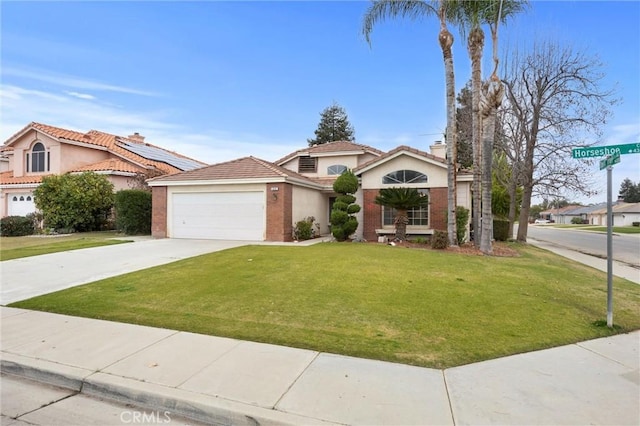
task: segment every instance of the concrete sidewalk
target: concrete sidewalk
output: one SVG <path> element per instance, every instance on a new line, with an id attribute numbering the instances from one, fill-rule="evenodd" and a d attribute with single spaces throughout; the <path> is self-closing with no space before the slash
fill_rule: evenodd
<path id="1" fill-rule="evenodd" d="M 527 241 L 528 243 L 552 252 L 561 256 L 589 266 L 607 273 L 607 259 L 605 259 L 581 253 L 577 251 L 566 248 L 550 242 L 536 240 L 529 238 Z M 640 269 L 618 261 L 612 261 L 613 269 L 613 275 L 619 277 L 624 278 L 637 284 L 640 284 Z"/>
<path id="2" fill-rule="evenodd" d="M 637 425 L 640 421 L 640 331 L 632 333 L 443 370 L 424 368 L 169 330 L 2 307 L 1 360 L 2 372 L 73 389 L 85 394 L 138 405 L 147 409 L 166 410 L 176 417 L 182 416 L 210 424 L 252 425 L 261 424 L 445 425 L 450 424 L 567 424 Z"/>

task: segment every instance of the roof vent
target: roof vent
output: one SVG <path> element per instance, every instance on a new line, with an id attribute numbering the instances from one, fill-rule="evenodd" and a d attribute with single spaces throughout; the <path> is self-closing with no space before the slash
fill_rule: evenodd
<path id="1" fill-rule="evenodd" d="M 145 138 L 145 137 L 141 135 L 137 132 L 136 131 L 133 135 L 129 135 L 128 138 L 129 139 L 135 142 L 139 143 L 143 143 Z"/>

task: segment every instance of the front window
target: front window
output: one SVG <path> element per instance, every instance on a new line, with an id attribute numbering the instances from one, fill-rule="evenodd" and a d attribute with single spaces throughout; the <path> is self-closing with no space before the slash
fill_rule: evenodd
<path id="1" fill-rule="evenodd" d="M 409 209 L 407 212 L 408 220 L 409 218 L 408 226 L 419 226 L 424 227 L 429 226 L 429 209 L 428 204 L 418 208 Z M 397 211 L 396 209 L 384 206 L 383 209 L 383 226 L 395 226 L 394 221 Z M 428 195 L 428 189 L 419 189 L 418 191 L 424 195 Z"/>
<path id="2" fill-rule="evenodd" d="M 383 177 L 382 184 L 397 184 L 420 183 L 427 183 L 427 176 L 420 172 L 413 170 L 398 170 L 388 174 Z"/>
<path id="3" fill-rule="evenodd" d="M 42 143 L 38 142 L 33 147 L 30 154 L 28 152 L 26 157 L 27 169 L 28 172 L 42 172 L 49 171 L 49 154 Z"/>

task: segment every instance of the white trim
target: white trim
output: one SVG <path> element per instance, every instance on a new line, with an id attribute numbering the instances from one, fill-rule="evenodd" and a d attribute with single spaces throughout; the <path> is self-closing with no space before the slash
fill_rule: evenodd
<path id="1" fill-rule="evenodd" d="M 53 138 L 58 140 L 59 142 L 77 146 L 94 149 L 104 151 L 109 151 L 109 149 L 108 148 L 101 145 L 99 145 L 87 143 L 71 140 L 63 138 L 57 138 L 53 137 Z"/>
<path id="2" fill-rule="evenodd" d="M 445 169 L 448 168 L 446 164 L 440 161 L 429 158 L 415 153 L 407 150 L 401 150 L 388 157 L 382 159 L 378 158 L 373 163 L 368 166 L 358 170 L 357 173 L 359 175 L 369 171 L 387 162 L 397 158 L 400 156 L 405 155 L 430 164 L 438 166 Z"/>
<path id="3" fill-rule="evenodd" d="M 0 189 L 17 189 L 30 188 L 34 188 L 38 187 L 41 183 L 31 183 L 29 184 L 2 184 L 0 185 Z"/>
<path id="4" fill-rule="evenodd" d="M 326 186 L 312 182 L 303 181 L 303 180 L 286 176 L 279 176 L 281 177 L 262 178 L 211 180 L 192 180 L 174 181 L 150 180 L 146 183 L 151 187 L 168 187 L 191 186 L 218 185 L 252 184 L 283 183 L 290 183 L 309 188 L 321 190 L 326 188 Z"/>
<path id="5" fill-rule="evenodd" d="M 136 173 L 129 172 L 125 172 L 109 170 L 95 171 L 90 170 L 87 170 L 83 171 L 73 171 L 68 173 L 75 175 L 76 175 L 88 172 L 91 172 L 100 175 L 109 175 L 122 176 L 131 177 L 136 176 Z"/>

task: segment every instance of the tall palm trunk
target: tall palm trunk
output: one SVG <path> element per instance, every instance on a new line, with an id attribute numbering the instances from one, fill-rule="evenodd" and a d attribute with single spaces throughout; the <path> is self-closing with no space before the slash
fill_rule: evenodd
<path id="1" fill-rule="evenodd" d="M 457 193 L 457 146 L 456 115 L 455 82 L 452 48 L 454 40 L 453 36 L 448 30 L 446 25 L 445 2 L 442 0 L 439 10 L 440 25 L 439 41 L 443 55 L 445 70 L 446 98 L 447 120 L 446 136 L 447 178 L 448 185 L 447 226 L 448 238 L 450 246 L 457 246 L 456 219 Z"/>
<path id="2" fill-rule="evenodd" d="M 482 160 L 482 118 L 480 108 L 480 103 L 482 87 L 481 66 L 481 61 L 483 53 L 484 41 L 484 31 L 479 27 L 475 27 L 470 31 L 467 44 L 472 66 L 472 141 L 473 163 L 472 200 L 472 225 L 474 233 L 474 244 L 478 246 L 481 239 L 482 230 L 480 225 L 481 211 L 481 178 L 482 172 L 481 168 Z"/>

